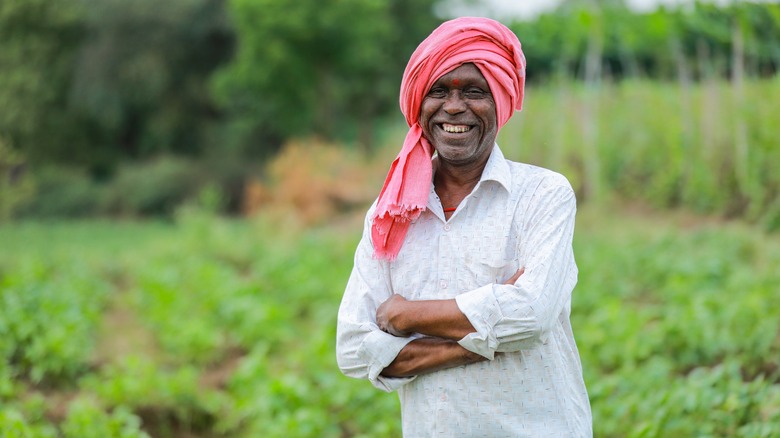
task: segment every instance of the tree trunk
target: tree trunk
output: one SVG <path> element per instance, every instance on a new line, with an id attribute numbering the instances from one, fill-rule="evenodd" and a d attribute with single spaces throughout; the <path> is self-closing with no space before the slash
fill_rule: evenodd
<path id="1" fill-rule="evenodd" d="M 601 72 L 603 37 L 601 23 L 602 17 L 596 6 L 591 6 L 591 12 L 594 19 L 590 27 L 585 63 L 585 88 L 582 123 L 582 129 L 584 177 L 584 194 L 586 198 L 597 201 L 601 200 L 601 162 L 598 150 L 598 129 L 599 93 Z"/>

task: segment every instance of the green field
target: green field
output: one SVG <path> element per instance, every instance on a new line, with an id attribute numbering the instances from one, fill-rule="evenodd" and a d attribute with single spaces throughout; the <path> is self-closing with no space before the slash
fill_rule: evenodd
<path id="1" fill-rule="evenodd" d="M 376 391 L 368 382 L 348 379 L 339 373 L 334 358 L 335 316 L 360 232 L 360 218 L 346 218 L 338 224 L 306 229 L 280 217 L 242 221 L 222 219 L 191 211 L 170 222 L 30 222 L 0 226 L 0 437 L 390 437 L 401 436 L 397 396 Z M 780 436 L 780 335 L 776 304 L 780 299 L 780 238 L 752 227 L 679 213 L 662 213 L 617 205 L 606 208 L 581 208 L 575 244 L 581 279 L 575 290 L 572 317 L 593 408 L 595 434 L 599 437 L 761 437 Z"/>

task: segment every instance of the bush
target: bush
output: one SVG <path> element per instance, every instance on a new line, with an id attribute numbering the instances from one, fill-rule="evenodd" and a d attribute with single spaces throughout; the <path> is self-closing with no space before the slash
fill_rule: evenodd
<path id="1" fill-rule="evenodd" d="M 36 383 L 46 379 L 51 382 L 66 382 L 87 369 L 95 333 L 108 291 L 106 283 L 100 278 L 93 275 L 88 266 L 77 261 L 68 262 L 59 260 L 50 264 L 26 262 L 17 266 L 15 272 L 0 278 L 0 338 L 4 347 L 0 350 L 0 380 L 15 375 L 26 376 Z M 0 394 L 13 391 L 8 383 L 0 381 Z"/>
<path id="2" fill-rule="evenodd" d="M 196 163 L 192 161 L 175 157 L 165 156 L 146 163 L 133 163 L 122 166 L 113 181 L 108 185 L 105 206 L 107 211 L 116 214 L 136 216 L 143 215 L 170 215 L 176 207 L 196 195 L 207 179 Z"/>
<path id="3" fill-rule="evenodd" d="M 33 425 L 28 422 L 22 413 L 16 410 L 0 407 L 0 438 L 54 438 L 57 436 L 53 427 L 47 424 L 43 425 Z"/>
<path id="4" fill-rule="evenodd" d="M 89 175 L 81 169 L 64 167 L 45 167 L 34 172 L 32 176 L 35 186 L 34 196 L 20 208 L 20 215 L 43 218 L 64 217 L 83 217 L 92 216 L 101 211 L 101 205 L 104 191 L 102 187 L 91 179 Z"/>
<path id="5" fill-rule="evenodd" d="M 32 182 L 25 170 L 25 162 L 22 156 L 14 150 L 0 137 L 0 221 L 8 220 L 14 216 L 17 211 L 25 202 L 29 202 L 29 198 L 33 195 L 33 187 Z"/>
<path id="6" fill-rule="evenodd" d="M 126 409 L 121 407 L 109 413 L 94 400 L 85 397 L 77 399 L 72 402 L 68 411 L 68 415 L 62 426 L 65 438 L 150 438 L 147 434 L 140 429 L 141 422 L 139 418 Z"/>
<path id="7" fill-rule="evenodd" d="M 376 171 L 367 160 L 347 148 L 310 139 L 303 141 L 294 141 L 286 144 L 281 152 L 268 164 L 268 174 L 272 191 L 271 201 L 275 207 L 295 211 L 306 224 L 319 223 L 335 213 L 357 207 L 365 208 L 378 193 L 386 170 Z M 389 164 L 382 163 L 383 168 Z"/>
<path id="8" fill-rule="evenodd" d="M 82 169 L 58 166 L 50 166 L 34 170 L 28 181 L 22 181 L 9 191 L 2 176 L 4 171 L 2 145 L 0 142 L 0 219 L 13 215 L 35 218 L 66 218 L 104 216 L 170 216 L 179 207 L 186 204 L 200 204 L 217 213 L 237 211 L 242 187 L 250 166 L 227 157 L 212 159 L 200 161 L 171 156 L 161 156 L 151 161 L 126 163 L 120 166 L 113 178 L 103 182 L 97 181 Z M 23 194 L 18 188 L 26 190 Z"/>
<path id="9" fill-rule="evenodd" d="M 659 208 L 685 207 L 701 213 L 744 218 L 755 223 L 763 222 L 768 230 L 778 228 L 778 206 L 780 202 L 780 174 L 776 170 L 780 164 L 780 150 L 777 146 L 776 103 L 780 98 L 780 79 L 745 81 L 743 99 L 750 105 L 741 105 L 733 83 L 722 81 L 708 81 L 685 87 L 677 83 L 640 80 L 608 83 L 592 89 L 567 81 L 536 87 L 523 111 L 510 120 L 500 133 L 498 141 L 508 158 L 548 167 L 564 174 L 570 179 L 580 201 L 599 201 L 614 195 L 627 199 L 641 200 Z"/>

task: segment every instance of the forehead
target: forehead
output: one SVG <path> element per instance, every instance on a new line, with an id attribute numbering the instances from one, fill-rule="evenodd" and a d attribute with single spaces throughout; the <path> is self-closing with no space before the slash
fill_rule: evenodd
<path id="1" fill-rule="evenodd" d="M 467 63 L 456 68 L 441 76 L 435 83 L 439 84 L 442 83 L 450 83 L 456 81 L 462 83 L 475 83 L 487 85 L 487 81 L 486 80 L 478 68 L 472 63 Z"/>

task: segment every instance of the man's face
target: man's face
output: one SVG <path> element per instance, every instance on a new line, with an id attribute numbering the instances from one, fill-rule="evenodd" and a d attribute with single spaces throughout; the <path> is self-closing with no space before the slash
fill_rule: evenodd
<path id="1" fill-rule="evenodd" d="M 487 82 L 475 64 L 467 63 L 438 78 L 422 101 L 420 123 L 424 134 L 439 154 L 440 159 L 455 165 L 464 165 L 486 160 L 492 150 L 497 134 L 497 120 L 495 103 Z"/>

